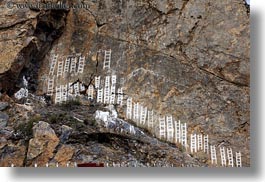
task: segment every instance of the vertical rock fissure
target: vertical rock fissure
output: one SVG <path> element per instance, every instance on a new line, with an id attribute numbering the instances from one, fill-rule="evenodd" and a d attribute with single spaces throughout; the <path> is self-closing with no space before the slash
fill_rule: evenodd
<path id="1" fill-rule="evenodd" d="M 29 90 L 34 93 L 37 89 L 38 83 L 38 72 L 41 65 L 46 55 L 50 50 L 52 48 L 53 44 L 62 34 L 66 24 L 66 18 L 69 11 L 61 10 L 50 10 L 41 15 L 39 15 L 37 19 L 37 23 L 35 31 L 33 35 L 33 38 L 27 49 L 24 48 L 21 52 L 22 57 L 25 61 L 24 66 L 20 72 L 18 81 L 15 86 L 15 88 L 10 90 L 8 94 L 13 94 L 17 87 L 20 87 L 20 81 L 24 75 L 29 83 Z"/>

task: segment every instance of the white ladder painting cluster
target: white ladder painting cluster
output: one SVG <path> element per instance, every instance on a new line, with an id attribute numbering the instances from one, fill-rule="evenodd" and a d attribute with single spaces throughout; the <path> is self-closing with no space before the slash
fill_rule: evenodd
<path id="1" fill-rule="evenodd" d="M 220 147 L 220 155 L 217 154 L 216 145 L 209 145 L 209 137 L 205 134 L 192 133 L 188 135 L 187 123 L 183 123 L 179 120 L 175 120 L 171 115 L 164 115 L 157 113 L 153 110 L 149 109 L 143 104 L 133 101 L 133 98 L 128 96 L 126 103 L 126 119 L 132 120 L 138 126 L 146 128 L 154 133 L 155 135 L 158 134 L 158 138 L 174 143 L 178 143 L 182 145 L 182 147 L 189 148 L 191 154 L 193 154 L 201 151 L 208 155 L 210 153 L 211 165 L 218 166 L 218 157 L 220 156 L 220 165 L 224 167 L 234 167 L 233 152 L 231 148 Z M 84 85 L 79 83 L 80 82 L 74 84 L 70 83 L 66 85 L 60 85 L 58 86 L 54 84 L 54 73 L 57 64 L 58 62 L 57 71 L 57 78 L 67 73 L 83 73 L 85 64 L 85 57 L 68 57 L 65 61 L 57 61 L 59 55 L 54 55 L 52 59 L 49 75 L 52 75 L 53 77 L 48 79 L 47 91 L 48 95 L 53 95 L 55 88 L 55 103 L 60 103 L 66 101 L 70 98 L 79 96 L 81 92 L 86 89 Z M 118 88 L 116 93 L 117 75 L 106 75 L 105 79 L 100 76 L 96 76 L 94 80 L 94 85 L 89 85 L 86 92 L 88 100 L 94 100 L 94 91 L 96 94 L 96 100 L 98 103 L 111 104 L 117 104 L 123 107 L 124 92 L 122 87 Z M 104 57 L 103 70 L 110 70 L 111 60 L 111 50 L 106 50 Z M 241 152 L 235 152 L 235 167 L 242 167 Z M 130 132 L 135 134 L 135 130 L 133 126 L 130 127 Z M 159 124 L 159 128 L 155 128 L 155 123 Z M 187 144 L 189 140 L 190 145 Z"/>
<path id="2" fill-rule="evenodd" d="M 66 101 L 72 98 L 76 97 L 80 95 L 80 91 L 84 91 L 85 88 L 84 85 L 78 82 L 74 84 L 70 83 L 66 84 L 67 85 L 62 85 L 56 86 L 55 91 L 55 104 L 61 103 Z M 93 92 L 92 90 L 92 94 L 93 96 Z"/>
<path id="3" fill-rule="evenodd" d="M 107 104 L 115 104 L 122 105 L 123 103 L 123 89 L 121 88 L 118 89 L 116 93 L 116 75 L 111 75 L 113 76 L 107 76 L 106 75 L 104 84 L 101 85 L 101 78 L 100 76 L 96 76 L 94 81 L 95 85 L 95 89 L 97 89 L 97 102 Z M 118 95 L 117 98 L 117 102 L 116 99 L 116 95 Z"/>
<path id="4" fill-rule="evenodd" d="M 50 76 L 47 80 L 47 95 L 52 96 L 53 96 L 54 91 L 56 93 L 55 96 L 54 101 L 55 103 L 59 103 L 66 100 L 66 95 L 64 91 L 60 97 L 58 91 L 60 90 L 65 90 L 65 86 L 60 89 L 59 90 L 59 86 L 55 85 L 55 77 L 60 78 L 58 77 L 65 76 L 70 70 L 70 73 L 83 73 L 84 68 L 85 64 L 85 57 L 83 56 L 68 56 L 65 61 L 63 60 L 58 60 L 59 55 L 55 53 L 52 57 L 50 64 L 49 76 Z M 81 88 L 74 86 L 74 91 L 76 92 L 75 96 L 79 95 L 79 91 L 81 91 L 85 90 L 84 86 L 81 86 Z M 55 76 L 54 74 L 55 70 L 57 74 Z M 78 69 L 77 67 L 78 64 Z"/>
<path id="5" fill-rule="evenodd" d="M 159 126 L 159 139 L 165 139 L 171 142 L 180 143 L 184 148 L 190 147 L 190 153 L 196 153 L 200 151 L 204 152 L 206 154 L 210 154 L 211 164 L 217 166 L 218 164 L 216 146 L 213 145 L 209 146 L 209 135 L 197 134 L 195 133 L 190 135 L 190 146 L 187 145 L 188 138 L 187 131 L 187 123 L 182 123 L 178 120 L 173 122 L 173 117 L 169 115 L 169 116 L 161 116 L 158 118 Z M 142 126 L 146 123 L 143 121 L 147 121 L 147 127 L 150 131 L 155 121 L 154 112 L 149 110 L 138 102 L 134 103 L 131 97 L 127 97 L 126 107 L 126 119 L 132 119 L 138 126 Z M 220 148 L 221 162 L 221 166 L 226 166 L 226 156 L 223 148 Z M 241 158 L 241 153 L 239 152 L 235 154 L 237 155 L 236 164 L 237 167 L 242 167 Z M 230 163 L 228 158 L 228 167 L 233 167 L 234 166 L 232 158 L 230 156 Z M 227 152 L 227 156 L 232 155 L 231 148 Z"/>

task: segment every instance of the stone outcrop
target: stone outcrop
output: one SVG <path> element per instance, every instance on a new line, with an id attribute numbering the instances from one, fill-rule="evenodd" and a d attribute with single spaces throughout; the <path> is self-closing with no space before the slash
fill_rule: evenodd
<path id="1" fill-rule="evenodd" d="M 9 105 L 7 102 L 0 102 L 0 111 L 5 110 Z"/>
<path id="2" fill-rule="evenodd" d="M 50 126 L 48 123 L 40 121 L 40 122 L 33 127 L 33 139 L 30 140 L 29 143 L 27 155 L 27 160 L 30 161 L 34 160 L 33 164 L 36 163 L 43 166 L 52 158 L 53 154 L 54 151 L 59 142 L 59 140 L 54 131 Z"/>
<path id="3" fill-rule="evenodd" d="M 0 2 L 1 7 L 0 28 L 0 48 L 1 52 L 0 55 L 1 59 L 0 64 L 0 90 L 13 94 L 14 92 L 20 85 L 21 74 L 25 75 L 31 83 L 32 89 L 36 89 L 37 80 L 36 79 L 40 63 L 51 47 L 53 42 L 59 37 L 65 25 L 65 17 L 67 13 L 67 10 L 48 10 L 24 8 L 17 8 L 15 4 L 20 3 L 26 3 L 23 1 L 11 1 L 14 3 L 14 8 L 8 8 L 6 4 L 10 1 L 5 0 Z"/>

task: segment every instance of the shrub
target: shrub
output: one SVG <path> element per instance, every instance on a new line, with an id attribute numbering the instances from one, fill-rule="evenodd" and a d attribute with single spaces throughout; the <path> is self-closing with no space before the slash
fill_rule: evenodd
<path id="1" fill-rule="evenodd" d="M 70 109 L 69 110 L 74 108 L 76 106 L 80 106 L 81 105 L 81 101 L 78 99 L 74 99 L 76 100 L 69 100 L 65 102 L 62 103 L 61 106 L 66 109 Z"/>
<path id="2" fill-rule="evenodd" d="M 25 139 L 31 138 L 33 135 L 33 130 L 32 130 L 34 123 L 35 123 L 41 120 L 40 116 L 35 116 L 33 117 L 26 122 L 24 123 L 19 124 L 15 129 L 16 132 L 21 132 L 21 134 L 25 137 L 27 138 Z"/>

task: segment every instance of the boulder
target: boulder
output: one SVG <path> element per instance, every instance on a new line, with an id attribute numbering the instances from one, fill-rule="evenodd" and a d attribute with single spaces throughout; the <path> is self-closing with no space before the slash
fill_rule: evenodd
<path id="1" fill-rule="evenodd" d="M 69 162 L 71 160 L 74 153 L 74 148 L 72 146 L 68 145 L 62 145 L 59 149 L 54 158 L 54 160 L 56 160 L 60 165 L 65 166 L 66 166 L 67 162 Z"/>
<path id="2" fill-rule="evenodd" d="M 0 128 L 3 128 L 7 126 L 7 123 L 9 119 L 9 116 L 5 113 L 0 111 Z"/>
<path id="3" fill-rule="evenodd" d="M 37 161 L 38 165 L 40 166 L 44 166 L 49 160 L 49 159 L 53 157 L 53 153 L 55 149 L 59 142 L 59 140 L 54 131 L 48 123 L 41 121 L 33 127 L 33 139 L 31 139 L 29 143 L 29 147 L 27 155 L 27 159 Z"/>
<path id="4" fill-rule="evenodd" d="M 2 111 L 6 109 L 9 105 L 7 102 L 0 102 L 0 111 Z"/>
<path id="5" fill-rule="evenodd" d="M 64 125 L 61 127 L 61 133 L 60 140 L 62 143 L 66 142 L 69 137 L 69 136 L 73 130 L 71 127 Z"/>

